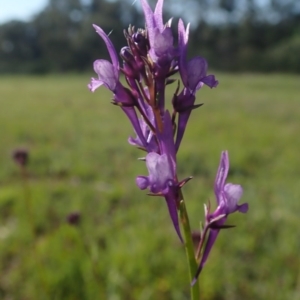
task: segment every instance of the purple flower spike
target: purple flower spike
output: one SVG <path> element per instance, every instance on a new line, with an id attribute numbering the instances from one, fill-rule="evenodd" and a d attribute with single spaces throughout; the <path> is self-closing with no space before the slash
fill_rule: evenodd
<path id="1" fill-rule="evenodd" d="M 207 71 L 207 63 L 205 59 L 199 56 L 192 59 L 188 62 L 186 60 L 187 49 L 189 32 L 189 23 L 185 29 L 183 21 L 180 18 L 178 25 L 178 40 L 179 54 L 179 69 L 180 73 L 184 86 L 190 90 L 194 95 L 198 89 L 202 87 L 203 84 L 205 84 L 212 88 L 218 86 L 218 81 L 216 80 L 214 75 L 206 75 Z"/>
<path id="2" fill-rule="evenodd" d="M 207 213 L 206 219 L 210 227 L 210 231 L 208 237 L 200 263 L 196 274 L 192 284 L 193 285 L 196 281 L 207 260 L 209 254 L 213 246 L 220 231 L 226 220 L 228 215 L 237 211 L 244 213 L 248 212 L 248 202 L 241 205 L 237 205 L 243 193 L 242 186 L 229 183 L 225 184 L 229 169 L 229 159 L 227 151 L 222 151 L 221 158 L 217 174 L 215 181 L 215 185 L 214 189 L 218 206 L 213 214 Z"/>

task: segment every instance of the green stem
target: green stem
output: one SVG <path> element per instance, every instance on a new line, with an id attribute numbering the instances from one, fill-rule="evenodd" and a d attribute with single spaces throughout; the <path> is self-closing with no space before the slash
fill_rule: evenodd
<path id="1" fill-rule="evenodd" d="M 194 247 L 192 238 L 190 225 L 186 207 L 182 196 L 182 198 L 179 208 L 180 212 L 180 218 L 182 226 L 184 231 L 185 243 L 185 247 L 187 259 L 189 267 L 189 273 L 190 283 L 191 283 L 196 273 L 197 269 L 197 264 L 194 251 Z M 197 281 L 192 287 L 191 285 L 191 299 L 194 300 L 199 300 L 200 298 L 200 294 L 199 285 Z"/>

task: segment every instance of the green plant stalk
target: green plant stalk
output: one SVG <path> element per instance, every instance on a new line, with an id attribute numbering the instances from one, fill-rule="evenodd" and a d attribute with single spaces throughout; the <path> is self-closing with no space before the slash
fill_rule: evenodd
<path id="1" fill-rule="evenodd" d="M 197 269 L 197 264 L 195 256 L 194 248 L 191 231 L 188 215 L 184 201 L 183 197 L 182 195 L 182 200 L 181 198 L 179 208 L 180 214 L 180 218 L 184 233 L 185 247 L 186 253 L 189 269 L 189 273 L 190 283 L 191 283 L 196 273 Z M 199 283 L 197 282 L 192 286 L 191 287 L 191 299 L 194 300 L 199 300 L 200 298 L 200 294 Z"/>

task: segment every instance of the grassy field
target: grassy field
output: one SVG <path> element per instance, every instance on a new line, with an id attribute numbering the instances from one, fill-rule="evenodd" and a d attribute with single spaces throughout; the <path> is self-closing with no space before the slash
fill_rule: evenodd
<path id="1" fill-rule="evenodd" d="M 135 186 L 135 176 L 147 174 L 144 164 L 136 159 L 143 154 L 128 144 L 127 139 L 132 133 L 129 123 L 119 108 L 110 104 L 111 95 L 103 88 L 92 94 L 86 88 L 90 75 L 25 77 L 20 76 L 0 77 L 0 300 L 54 300 L 137 299 L 178 300 L 189 299 L 189 285 L 184 249 L 180 244 L 172 227 L 165 204 L 161 199 L 149 197 Z M 193 228 L 197 229 L 203 217 L 203 204 L 210 199 L 214 203 L 213 185 L 221 151 L 228 149 L 231 163 L 229 181 L 244 186 L 243 202 L 249 202 L 250 210 L 246 215 L 238 214 L 230 216 L 229 223 L 238 227 L 221 233 L 208 262 L 200 277 L 200 284 L 204 300 L 281 299 L 300 300 L 300 138 L 300 101 L 299 76 L 278 75 L 218 74 L 220 84 L 217 89 L 202 89 L 197 100 L 206 104 L 193 113 L 178 156 L 179 178 L 193 175 L 194 179 L 183 188 Z M 11 158 L 12 151 L 19 147 L 26 147 L 30 153 L 27 182 L 23 181 L 20 171 Z M 65 218 L 72 212 L 80 212 L 80 223 L 76 226 L 69 225 Z"/>

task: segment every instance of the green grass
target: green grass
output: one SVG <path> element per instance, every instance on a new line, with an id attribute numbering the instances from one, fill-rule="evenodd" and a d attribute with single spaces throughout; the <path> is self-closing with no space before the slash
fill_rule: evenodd
<path id="1" fill-rule="evenodd" d="M 166 299 L 175 300 L 189 299 L 189 284 L 184 249 L 180 244 L 172 227 L 165 204 L 161 199 L 149 197 L 135 186 L 135 176 L 147 173 L 144 164 L 136 159 L 144 154 L 127 144 L 127 137 L 133 133 L 129 123 L 119 108 L 110 104 L 111 95 L 103 88 L 92 94 L 85 88 L 90 76 L 59 76 L 38 77 L 0 77 L 0 277 L 0 299 L 61 299 L 65 300 L 106 299 L 110 300 L 127 299 Z M 243 202 L 249 202 L 250 210 L 246 215 L 238 214 L 230 216 L 229 223 L 237 225 L 236 228 L 222 232 L 200 277 L 202 300 L 228 300 L 251 299 L 296 300 L 300 298 L 300 241 L 299 224 L 300 200 L 299 77 L 282 75 L 217 74 L 220 84 L 217 89 L 203 88 L 198 97 L 198 102 L 205 102 L 204 106 L 193 112 L 178 157 L 179 178 L 192 175 L 194 179 L 183 188 L 193 228 L 197 229 L 199 222 L 203 217 L 203 204 L 210 200 L 214 202 L 213 185 L 221 151 L 229 150 L 231 164 L 229 182 L 242 184 L 244 188 Z M 19 169 L 11 159 L 11 152 L 18 147 L 27 147 L 30 152 L 30 162 L 28 167 L 30 196 L 26 199 Z M 67 224 L 65 216 L 74 211 L 81 212 L 81 223 L 78 227 Z"/>

